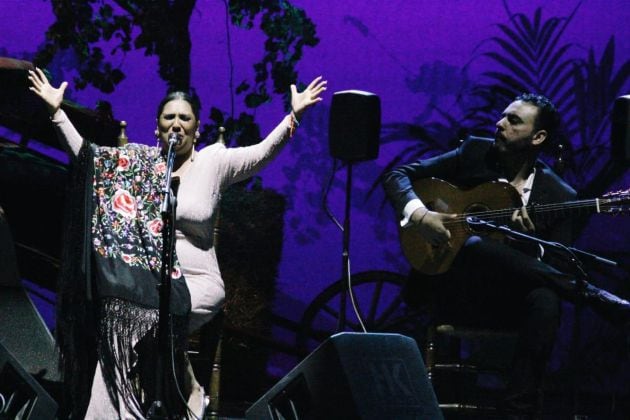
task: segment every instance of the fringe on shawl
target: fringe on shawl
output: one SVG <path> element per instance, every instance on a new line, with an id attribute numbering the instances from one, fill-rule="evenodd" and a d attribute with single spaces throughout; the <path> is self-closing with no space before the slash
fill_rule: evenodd
<path id="1" fill-rule="evenodd" d="M 66 204 L 64 214 L 62 265 L 58 280 L 56 341 L 59 348 L 59 368 L 66 386 L 64 390 L 64 405 L 72 418 L 83 419 L 89 402 L 89 392 L 97 359 L 96 352 L 96 309 L 91 300 L 92 281 L 90 231 L 92 212 L 92 169 L 93 152 L 87 141 L 77 156 L 71 163 L 68 182 L 66 188 Z"/>
<path id="2" fill-rule="evenodd" d="M 157 309 L 146 309 L 127 301 L 115 298 L 102 299 L 99 319 L 98 348 L 98 356 L 102 366 L 104 379 L 111 402 L 119 411 L 121 403 L 125 404 L 127 411 L 142 419 L 159 396 L 155 394 L 158 379 L 158 359 L 161 354 L 166 354 L 166 360 L 162 367 L 162 394 L 159 398 L 164 405 L 171 418 L 180 418 L 186 414 L 185 402 L 188 393 L 184 385 L 184 380 L 187 363 L 185 354 L 187 339 L 187 317 L 171 316 L 171 330 L 173 347 L 160 348 L 157 327 L 159 314 Z"/>

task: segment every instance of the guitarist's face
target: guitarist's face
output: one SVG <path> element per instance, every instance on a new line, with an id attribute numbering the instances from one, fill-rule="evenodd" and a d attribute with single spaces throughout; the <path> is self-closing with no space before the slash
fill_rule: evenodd
<path id="1" fill-rule="evenodd" d="M 502 114 L 502 118 L 496 123 L 495 138 L 495 143 L 500 151 L 505 152 L 522 152 L 528 150 L 544 141 L 546 137 L 546 130 L 535 130 L 536 120 L 539 112 L 537 107 L 530 103 L 518 100 L 510 104 Z"/>

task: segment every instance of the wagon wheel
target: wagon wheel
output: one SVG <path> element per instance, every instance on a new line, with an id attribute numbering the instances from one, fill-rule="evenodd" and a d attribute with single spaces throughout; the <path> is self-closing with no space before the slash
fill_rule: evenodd
<path id="1" fill-rule="evenodd" d="M 361 317 L 368 332 L 382 332 L 399 333 L 415 337 L 423 330 L 423 326 L 426 322 L 426 315 L 410 308 L 403 301 L 400 293 L 406 277 L 400 274 L 386 271 L 369 271 L 352 275 L 352 281 L 353 291 Z M 309 305 L 302 316 L 299 329 L 296 335 L 296 347 L 298 351 L 305 355 L 311 351 L 319 344 L 331 335 L 337 332 L 341 297 L 347 290 L 346 282 L 342 279 L 332 284 L 322 291 Z M 346 299 L 345 321 L 345 331 L 363 331 L 353 310 L 349 295 Z"/>

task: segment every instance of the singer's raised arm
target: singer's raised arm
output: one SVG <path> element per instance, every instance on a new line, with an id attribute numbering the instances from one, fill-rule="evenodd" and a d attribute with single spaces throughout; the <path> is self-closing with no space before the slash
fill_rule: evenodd
<path id="1" fill-rule="evenodd" d="M 76 157 L 83 143 L 83 139 L 71 122 L 61 107 L 65 90 L 67 86 L 67 82 L 63 81 L 58 88 L 54 88 L 50 83 L 41 69 L 37 68 L 34 71 L 30 69 L 28 78 L 31 83 L 29 89 L 43 100 L 53 123 L 58 136 L 62 144 L 66 151 Z"/>

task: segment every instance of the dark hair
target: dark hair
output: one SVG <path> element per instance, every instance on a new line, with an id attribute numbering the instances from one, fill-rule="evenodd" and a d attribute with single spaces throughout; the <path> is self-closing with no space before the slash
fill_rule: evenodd
<path id="1" fill-rule="evenodd" d="M 532 104 L 538 108 L 538 114 L 535 123 L 535 130 L 546 130 L 548 134 L 548 138 L 554 138 L 559 127 L 560 121 L 559 114 L 557 109 L 550 99 L 540 94 L 528 93 L 524 93 L 518 96 L 514 99 Z"/>
<path id="2" fill-rule="evenodd" d="M 194 115 L 197 120 L 199 120 L 200 109 L 201 107 L 199 99 L 196 95 L 192 95 L 186 92 L 182 91 L 174 91 L 167 94 L 160 102 L 157 109 L 157 118 L 158 120 L 164 108 L 167 103 L 173 100 L 181 100 L 185 101 L 189 103 L 192 109 Z"/>

